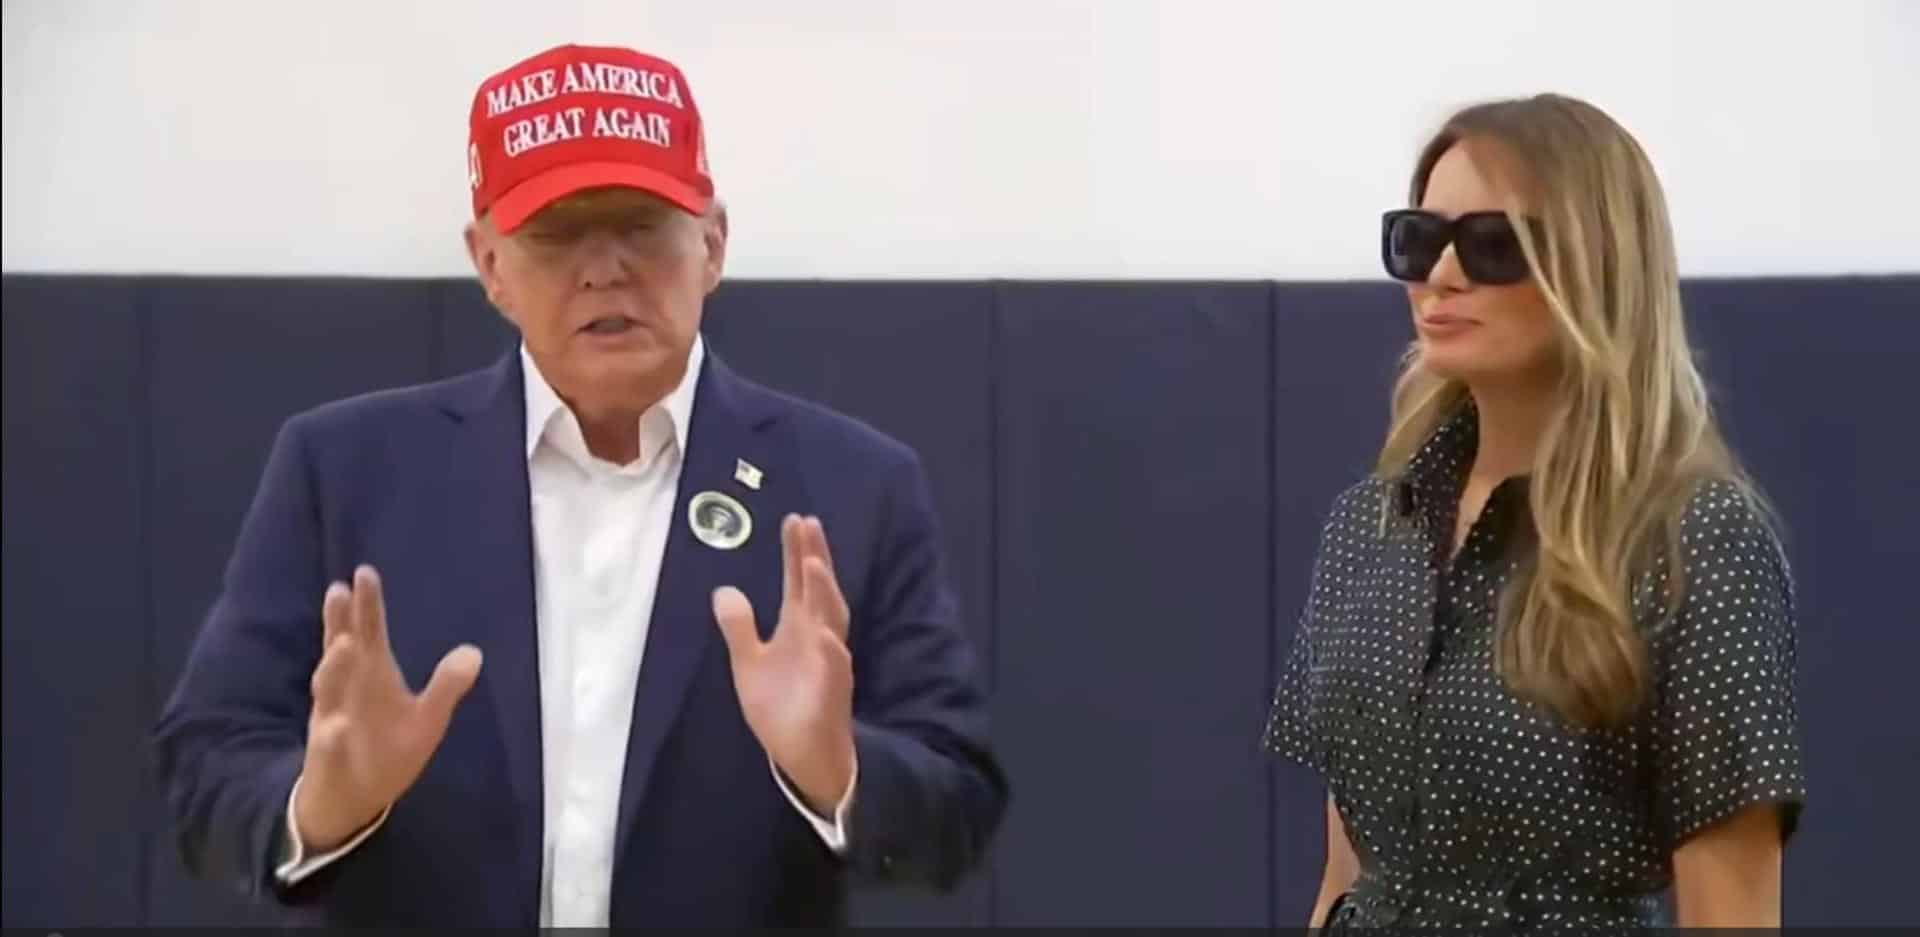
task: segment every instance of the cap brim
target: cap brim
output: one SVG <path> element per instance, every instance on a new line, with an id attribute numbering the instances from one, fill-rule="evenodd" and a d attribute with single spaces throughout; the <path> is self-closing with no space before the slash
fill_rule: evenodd
<path id="1" fill-rule="evenodd" d="M 615 186 L 635 188 L 661 197 L 696 215 L 705 214 L 712 200 L 684 182 L 659 171 L 629 163 L 600 162 L 572 164 L 555 168 L 529 178 L 500 196 L 488 210 L 495 228 L 502 233 L 510 233 L 539 211 L 555 201 L 580 191 Z"/>

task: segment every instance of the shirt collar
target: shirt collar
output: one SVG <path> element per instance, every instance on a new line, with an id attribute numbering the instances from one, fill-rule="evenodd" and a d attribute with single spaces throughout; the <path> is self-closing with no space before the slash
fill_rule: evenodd
<path id="1" fill-rule="evenodd" d="M 1426 501 L 1458 496 L 1458 490 L 1470 468 L 1477 445 L 1477 412 L 1469 397 L 1440 423 L 1406 465 L 1398 480 L 1404 498 Z"/>
<path id="2" fill-rule="evenodd" d="M 1442 421 L 1408 463 L 1393 485 L 1396 507 L 1401 517 L 1414 517 L 1443 536 L 1451 536 L 1452 522 L 1478 447 L 1478 413 L 1471 397 L 1465 399 Z M 1505 479 L 1489 496 L 1488 506 L 1496 510 L 1511 502 L 1524 508 L 1530 477 L 1524 474 Z"/>
<path id="3" fill-rule="evenodd" d="M 1452 516 L 1471 468 L 1478 441 L 1477 409 L 1468 397 L 1432 431 L 1401 472 L 1394 485 L 1394 505 L 1401 516 L 1414 519 L 1424 527 L 1450 533 Z"/>
<path id="4" fill-rule="evenodd" d="M 590 459 L 577 419 L 545 378 L 522 341 L 519 349 L 524 375 L 526 425 L 525 436 L 525 456 L 530 460 L 543 439 L 578 461 Z M 641 419 L 640 463 L 645 463 L 661 446 L 670 442 L 681 452 L 685 451 L 696 387 L 704 361 L 704 337 L 696 335 L 682 380 L 660 401 L 648 409 Z"/>

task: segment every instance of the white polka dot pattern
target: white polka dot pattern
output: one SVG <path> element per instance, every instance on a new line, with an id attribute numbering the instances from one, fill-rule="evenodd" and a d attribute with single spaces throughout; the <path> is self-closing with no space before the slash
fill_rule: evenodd
<path id="1" fill-rule="evenodd" d="M 1321 772 L 1338 804 L 1365 871 L 1348 902 L 1354 924 L 1574 927 L 1651 923 L 1670 878 L 1670 852 L 1688 836 L 1750 804 L 1781 804 L 1790 830 L 1805 794 L 1794 685 L 1793 589 L 1784 556 L 1734 487 L 1719 482 L 1703 486 L 1690 503 L 1681 528 L 1688 588 L 1678 616 L 1660 615 L 1666 564 L 1644 576 L 1634 598 L 1655 668 L 1652 702 L 1632 726 L 1610 731 L 1579 730 L 1512 695 L 1493 668 L 1494 613 L 1501 589 L 1527 550 L 1526 479 L 1513 479 L 1496 489 L 1453 562 L 1440 563 L 1476 440 L 1469 407 L 1439 430 L 1413 462 L 1404 481 L 1370 479 L 1340 495 L 1323 530 L 1306 609 L 1276 690 L 1265 746 Z"/>

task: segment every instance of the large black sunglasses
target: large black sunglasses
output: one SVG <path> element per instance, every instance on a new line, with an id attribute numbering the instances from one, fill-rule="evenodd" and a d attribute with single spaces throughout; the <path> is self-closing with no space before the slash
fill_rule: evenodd
<path id="1" fill-rule="evenodd" d="M 1488 285 L 1512 284 L 1528 279 L 1530 272 L 1525 253 L 1506 213 L 1493 211 L 1467 213 L 1451 219 L 1426 210 L 1404 209 L 1386 212 L 1382 224 L 1382 257 L 1387 273 L 1396 280 L 1425 283 L 1448 245 L 1452 244 L 1464 274 L 1473 282 Z"/>

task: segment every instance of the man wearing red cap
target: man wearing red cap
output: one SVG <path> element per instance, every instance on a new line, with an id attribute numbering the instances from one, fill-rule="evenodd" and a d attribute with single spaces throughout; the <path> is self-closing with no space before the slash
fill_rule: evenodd
<path id="1" fill-rule="evenodd" d="M 979 863 L 1009 796 L 988 740 L 980 668 L 958 622 L 924 475 L 912 450 L 853 420 L 749 383 L 709 352 L 699 334 L 704 300 L 720 281 L 728 229 L 707 170 L 703 125 L 684 77 L 671 63 L 623 49 L 560 46 L 484 81 L 473 99 L 467 160 L 474 216 L 465 241 L 490 301 L 518 328 L 520 346 L 488 369 L 440 383 L 361 396 L 294 416 L 279 434 L 217 599 L 155 732 L 159 768 L 189 868 L 341 924 L 524 926 L 832 926 L 844 923 L 848 874 L 948 889 Z"/>

